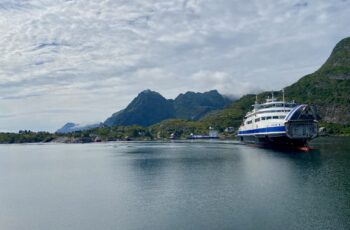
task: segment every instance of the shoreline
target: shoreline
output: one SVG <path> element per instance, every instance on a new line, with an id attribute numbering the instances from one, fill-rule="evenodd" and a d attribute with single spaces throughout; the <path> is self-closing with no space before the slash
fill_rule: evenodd
<path id="1" fill-rule="evenodd" d="M 107 140 L 97 141 L 91 141 L 83 140 L 76 138 L 56 138 L 49 141 L 37 141 L 5 142 L 0 142 L 0 145 L 24 144 L 86 144 L 115 143 L 115 142 L 119 143 L 148 142 L 162 142 L 166 143 L 173 142 L 193 142 L 191 143 L 200 142 L 224 142 L 226 141 L 233 142 L 237 141 L 235 137 L 231 138 L 223 138 L 201 139 L 188 139 L 184 138 L 174 139 L 166 138 L 150 139 L 134 138 L 136 139 L 131 138 L 125 139 Z M 343 135 L 339 134 L 341 135 L 321 135 L 314 140 L 316 140 L 320 138 L 326 138 L 330 137 L 337 138 L 350 138 L 350 135 Z"/>

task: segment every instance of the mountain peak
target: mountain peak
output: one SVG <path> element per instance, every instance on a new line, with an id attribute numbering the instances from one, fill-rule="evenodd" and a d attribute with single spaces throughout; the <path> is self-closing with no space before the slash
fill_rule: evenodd
<path id="1" fill-rule="evenodd" d="M 350 101 L 349 97 L 350 89 L 350 38 L 346 38 L 337 43 L 330 56 L 320 69 L 313 73 L 305 76 L 292 85 L 285 88 L 286 96 L 300 103 L 311 103 L 315 105 L 319 114 L 323 121 L 341 124 L 348 124 L 350 120 Z"/>
<path id="2" fill-rule="evenodd" d="M 340 42 L 339 41 L 333 50 L 330 56 L 327 60 L 317 72 L 322 75 L 324 75 L 328 77 L 333 79 L 344 80 L 349 80 L 350 78 L 350 37 L 342 39 Z"/>
<path id="3" fill-rule="evenodd" d="M 151 89 L 147 89 L 142 91 L 138 94 L 140 95 L 141 94 L 159 94 L 160 95 L 158 92 L 150 90 Z"/>
<path id="4" fill-rule="evenodd" d="M 152 98 L 150 97 L 155 98 L 161 98 L 165 100 L 166 100 L 161 94 L 155 91 L 149 90 L 151 89 L 147 89 L 142 91 L 137 95 L 138 96 L 134 99 L 139 98 Z"/>
<path id="5" fill-rule="evenodd" d="M 167 100 L 159 93 L 148 89 L 143 91 L 139 93 L 137 97 L 133 99 L 131 103 L 123 110 L 114 114 L 109 118 L 104 123 L 109 126 L 118 125 L 135 125 L 148 126 L 152 124 L 156 123 L 162 120 L 172 118 L 175 113 L 171 101 Z"/>
<path id="6" fill-rule="evenodd" d="M 214 89 L 206 92 L 205 93 L 215 94 L 219 94 L 218 90 Z"/>

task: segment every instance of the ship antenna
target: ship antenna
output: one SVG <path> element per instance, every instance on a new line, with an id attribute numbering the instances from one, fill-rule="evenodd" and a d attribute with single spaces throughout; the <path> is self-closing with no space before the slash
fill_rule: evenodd
<path id="1" fill-rule="evenodd" d="M 271 101 L 274 101 L 274 92 L 273 91 L 271 92 L 272 96 Z"/>
<path id="2" fill-rule="evenodd" d="M 285 92 L 283 87 L 282 91 L 283 103 L 283 107 L 285 107 Z"/>

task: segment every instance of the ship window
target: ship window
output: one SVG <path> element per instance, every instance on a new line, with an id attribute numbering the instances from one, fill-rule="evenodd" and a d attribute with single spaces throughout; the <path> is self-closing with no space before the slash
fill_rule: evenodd
<path id="1" fill-rule="evenodd" d="M 280 119 L 285 119 L 285 116 L 279 116 Z"/>
<path id="2" fill-rule="evenodd" d="M 280 117 L 276 116 L 273 116 L 273 119 L 278 119 Z"/>
<path id="3" fill-rule="evenodd" d="M 267 117 L 262 117 L 261 120 L 265 120 L 266 118 Z"/>
<path id="4" fill-rule="evenodd" d="M 256 121 L 254 122 L 259 122 L 260 120 L 260 118 L 258 118 L 254 120 Z"/>
<path id="5" fill-rule="evenodd" d="M 264 111 L 260 111 L 256 113 L 258 114 L 267 113 L 282 112 L 288 112 L 291 110 L 289 109 L 287 110 L 278 110 Z"/>
<path id="6" fill-rule="evenodd" d="M 252 120 L 248 121 L 247 120 L 247 124 L 251 124 L 252 122 Z"/>
<path id="7" fill-rule="evenodd" d="M 272 117 L 266 117 L 266 120 L 268 120 L 272 119 Z"/>

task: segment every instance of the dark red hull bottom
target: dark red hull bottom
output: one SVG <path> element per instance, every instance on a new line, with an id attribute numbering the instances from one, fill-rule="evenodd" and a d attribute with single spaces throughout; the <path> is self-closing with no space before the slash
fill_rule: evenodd
<path id="1" fill-rule="evenodd" d="M 307 144 L 307 140 L 305 139 L 291 139 L 286 136 L 272 137 L 264 136 L 266 137 L 246 136 L 241 136 L 237 138 L 244 143 L 258 147 L 277 149 L 284 150 L 294 150 L 306 152 L 310 151 L 311 149 Z"/>

